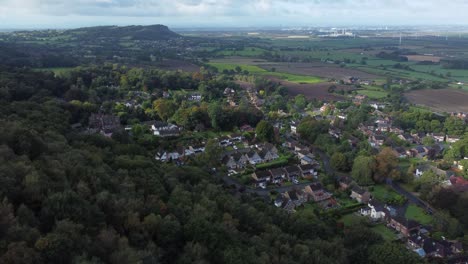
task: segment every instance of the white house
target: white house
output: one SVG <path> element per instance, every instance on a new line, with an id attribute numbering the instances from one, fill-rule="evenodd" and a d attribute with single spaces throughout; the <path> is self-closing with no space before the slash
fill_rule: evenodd
<path id="1" fill-rule="evenodd" d="M 361 214 L 365 216 L 369 216 L 372 220 L 382 220 L 386 217 L 387 211 L 384 206 L 377 201 L 375 200 L 370 200 L 367 207 L 361 209 Z"/>
<path id="2" fill-rule="evenodd" d="M 181 128 L 180 128 L 176 125 L 158 121 L 151 126 L 151 130 L 152 130 L 154 135 L 156 136 L 165 137 L 172 136 L 176 136 L 180 135 L 180 132 Z"/>

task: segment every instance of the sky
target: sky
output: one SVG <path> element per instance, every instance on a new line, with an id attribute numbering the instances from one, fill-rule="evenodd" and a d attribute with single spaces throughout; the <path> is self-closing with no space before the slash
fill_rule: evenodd
<path id="1" fill-rule="evenodd" d="M 172 28 L 209 27 L 281 27 L 304 26 L 351 26 L 368 25 L 377 26 L 408 25 L 468 25 L 468 16 L 466 12 L 468 8 L 468 0 L 0 0 L 0 28 L 69 28 L 99 25 L 134 25 L 165 24 Z"/>

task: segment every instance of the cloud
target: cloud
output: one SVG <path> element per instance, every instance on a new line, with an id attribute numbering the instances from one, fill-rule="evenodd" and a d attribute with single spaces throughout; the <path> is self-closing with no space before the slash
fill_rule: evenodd
<path id="1" fill-rule="evenodd" d="M 135 24 L 145 21 L 154 20 L 169 21 L 169 24 L 208 25 L 213 22 L 222 23 L 214 26 L 219 26 L 228 23 L 242 25 L 273 25 L 285 24 L 304 25 L 317 23 L 326 24 L 431 24 L 468 24 L 468 17 L 464 15 L 464 10 L 468 10 L 468 1 L 456 0 L 442 2 L 438 0 L 0 0 L 0 22 L 30 24 L 41 22 L 31 20 L 41 18 L 46 22 L 54 17 L 58 20 L 69 21 L 73 20 L 73 23 L 82 23 L 106 21 L 117 24 L 126 21 L 131 21 Z"/>

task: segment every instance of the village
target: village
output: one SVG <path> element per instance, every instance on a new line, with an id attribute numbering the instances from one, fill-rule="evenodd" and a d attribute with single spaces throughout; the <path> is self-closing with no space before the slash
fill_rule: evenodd
<path id="1" fill-rule="evenodd" d="M 468 167 L 468 156 L 448 164 L 443 158 L 448 149 L 461 140 L 461 136 L 443 132 L 425 132 L 415 129 L 404 129 L 399 121 L 386 110 L 392 105 L 383 100 L 371 100 L 366 95 L 349 95 L 346 102 L 318 102 L 317 107 L 294 107 L 290 113 L 281 110 L 269 116 L 265 122 L 269 125 L 271 132 L 268 139 L 259 139 L 259 129 L 246 123 L 230 132 L 214 133 L 196 140 L 178 140 L 185 137 L 196 138 L 197 134 L 207 135 L 206 129 L 199 124 L 191 132 L 173 122 L 157 121 L 147 121 L 141 124 L 154 137 L 172 142 L 167 148 L 159 148 L 154 155 L 155 160 L 165 163 L 172 163 L 182 166 L 205 154 L 209 144 L 215 142 L 216 156 L 211 171 L 242 192 L 247 192 L 264 197 L 268 203 L 291 214 L 312 210 L 322 215 L 337 215 L 344 226 L 349 219 L 363 221 L 379 230 L 390 240 L 400 240 L 410 250 L 422 257 L 435 258 L 458 257 L 464 250 L 461 242 L 441 236 L 436 239 L 431 234 L 440 232 L 433 227 L 432 220 L 435 210 L 406 184 L 398 183 L 389 176 L 380 182 L 357 180 L 349 173 L 352 161 L 345 165 L 332 164 L 335 155 L 322 146 L 312 143 L 301 132 L 310 128 L 304 128 L 304 123 L 310 122 L 315 126 L 323 126 L 326 130 L 320 135 L 326 142 L 352 152 L 362 151 L 363 147 L 370 153 L 390 152 L 399 169 L 405 168 L 403 174 L 410 173 L 400 178 L 412 177 L 407 182 L 416 183 L 434 174 L 437 182 L 431 182 L 454 192 L 464 192 L 468 190 L 468 182 L 461 173 Z M 266 106 L 271 103 L 272 98 L 261 94 L 252 86 L 242 82 L 238 88 L 226 88 L 223 93 L 225 104 L 229 107 L 239 107 L 247 97 L 249 104 L 261 111 L 267 111 Z M 86 133 L 100 133 L 109 136 L 121 127 L 118 116 L 94 113 L 89 120 L 89 129 L 77 128 Z M 352 131 L 345 125 L 356 111 L 365 108 L 365 120 L 356 124 L 356 129 Z M 139 96 L 131 95 L 129 100 L 117 103 L 118 107 L 142 108 L 138 100 Z M 200 93 L 190 92 L 184 94 L 186 102 L 199 105 L 204 99 Z M 459 120 L 465 124 L 468 119 L 465 113 L 452 113 L 448 118 Z M 162 96 L 165 100 L 170 100 L 172 94 L 164 92 Z M 134 129 L 130 126 L 124 129 L 129 133 L 133 133 Z M 424 223 L 416 221 L 422 217 Z M 417 211 L 416 215 L 408 212 Z"/>

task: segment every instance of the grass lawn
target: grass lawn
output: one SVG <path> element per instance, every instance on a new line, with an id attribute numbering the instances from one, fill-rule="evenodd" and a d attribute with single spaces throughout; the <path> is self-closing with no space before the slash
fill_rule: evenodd
<path id="1" fill-rule="evenodd" d="M 409 219 L 411 219 L 417 221 L 422 224 L 426 225 L 432 223 L 432 218 L 429 214 L 428 216 L 423 209 L 415 205 L 409 205 L 406 211 L 405 216 L 406 217 Z"/>
<path id="2" fill-rule="evenodd" d="M 382 236 L 384 240 L 388 241 L 392 241 L 396 239 L 396 235 L 395 234 L 392 230 L 388 228 L 384 225 L 382 224 L 380 224 L 376 226 L 371 228 L 374 231 Z"/>
<path id="3" fill-rule="evenodd" d="M 267 76 L 274 76 L 291 82 L 298 83 L 306 83 L 310 84 L 319 83 L 323 81 L 323 80 L 317 77 L 312 76 L 300 75 L 291 74 L 287 73 L 277 72 L 268 71 L 255 65 L 228 63 L 212 62 L 208 64 L 215 67 L 219 70 L 217 71 L 231 70 L 235 70 L 236 67 L 240 67 L 242 71 L 246 70 L 251 74 Z"/>
<path id="4" fill-rule="evenodd" d="M 384 91 L 374 90 L 361 90 L 357 91 L 358 94 L 365 95 L 372 99 L 379 99 L 387 97 L 388 93 Z"/>
<path id="5" fill-rule="evenodd" d="M 380 201 L 385 203 L 394 200 L 399 197 L 401 196 L 389 187 L 385 185 L 375 185 L 374 187 L 373 185 L 373 189 L 371 192 L 373 197 Z"/>
<path id="6" fill-rule="evenodd" d="M 297 212 L 300 214 L 304 215 L 308 215 L 315 216 L 315 214 L 314 210 L 318 208 L 317 207 L 316 204 L 310 203 L 305 203 L 301 209 L 301 207 L 297 208 Z"/>
<path id="7" fill-rule="evenodd" d="M 347 227 L 352 226 L 359 223 L 360 221 L 364 219 L 364 217 L 361 217 L 353 213 L 352 214 L 348 214 L 341 217 L 338 221 L 338 222 L 342 222 L 346 228 Z"/>

